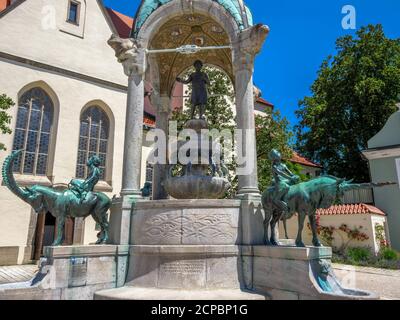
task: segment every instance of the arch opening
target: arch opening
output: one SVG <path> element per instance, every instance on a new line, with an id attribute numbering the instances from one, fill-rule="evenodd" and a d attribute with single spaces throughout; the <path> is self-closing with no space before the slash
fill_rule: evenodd
<path id="1" fill-rule="evenodd" d="M 104 109 L 102 105 L 98 103 L 91 103 L 84 107 L 80 116 L 80 128 L 78 150 L 78 154 L 76 166 L 76 178 L 86 178 L 88 175 L 88 169 L 86 164 L 89 158 L 95 155 L 99 156 L 101 161 L 100 168 L 102 181 L 107 181 L 110 176 L 109 167 L 110 149 L 112 149 L 111 139 L 113 127 L 112 120 Z"/>
<path id="2" fill-rule="evenodd" d="M 43 82 L 35 82 L 28 85 L 21 89 L 18 95 L 18 108 L 13 141 L 13 151 L 20 150 L 24 150 L 14 164 L 13 171 L 20 174 L 38 176 L 51 176 L 54 151 L 54 145 L 56 137 L 58 114 L 58 100 L 54 92 Z"/>
<path id="3" fill-rule="evenodd" d="M 180 15 L 171 19 L 162 26 L 159 32 L 155 33 L 150 42 L 149 49 L 173 49 L 188 45 L 196 45 L 200 47 L 209 47 L 230 46 L 230 39 L 228 34 L 222 26 L 211 17 L 197 13 Z M 159 85 L 160 93 L 169 95 L 172 91 L 175 83 L 176 77 L 183 73 L 186 69 L 190 68 L 196 60 L 200 60 L 206 65 L 213 65 L 223 70 L 233 80 L 232 54 L 230 49 L 216 49 L 214 50 L 206 50 L 198 52 L 195 54 L 167 53 L 159 53 L 152 57 L 152 62 L 157 64 L 157 68 L 159 75 Z"/>

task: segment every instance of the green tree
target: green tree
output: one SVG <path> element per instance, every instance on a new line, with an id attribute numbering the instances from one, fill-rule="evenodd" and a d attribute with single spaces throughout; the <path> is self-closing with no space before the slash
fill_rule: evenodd
<path id="1" fill-rule="evenodd" d="M 284 159 L 290 159 L 292 154 L 289 144 L 292 137 L 289 124 L 286 118 L 282 118 L 278 111 L 275 112 L 268 108 L 265 116 L 256 116 L 256 129 L 257 147 L 259 178 L 259 184 L 260 190 L 265 190 L 271 183 L 271 163 L 268 157 L 270 151 L 274 148 L 282 151 Z M 232 104 L 234 100 L 234 89 L 228 76 L 223 72 L 218 69 L 210 67 L 205 67 L 204 70 L 208 75 L 210 79 L 209 93 L 210 95 L 207 108 L 206 113 L 210 129 L 225 130 L 230 130 L 233 134 L 236 125 L 232 108 Z M 175 110 L 172 119 L 178 122 L 178 130 L 182 130 L 184 125 L 190 118 L 190 101 L 187 101 L 185 110 Z M 237 177 L 233 176 L 237 165 L 234 164 L 227 166 L 232 173 L 230 179 L 232 183 L 232 188 L 226 196 L 226 198 L 230 198 L 236 193 L 237 187 Z M 300 173 L 301 167 L 293 167 L 294 172 Z M 190 96 L 191 92 L 191 87 L 190 85 L 186 94 Z M 189 70 L 188 73 L 193 72 L 193 70 Z"/>
<path id="2" fill-rule="evenodd" d="M 362 160 L 361 151 L 366 149 L 368 140 L 381 130 L 388 118 L 396 109 L 395 105 L 400 89 L 400 39 L 393 40 L 386 37 L 381 25 L 370 25 L 360 29 L 355 37 L 351 36 L 345 36 L 338 39 L 336 43 L 337 53 L 334 57 L 330 56 L 322 63 L 317 78 L 311 88 L 312 95 L 305 98 L 299 102 L 299 109 L 296 113 L 300 121 L 296 127 L 297 141 L 297 148 L 302 154 L 311 159 L 322 164 L 330 174 L 355 179 L 360 182 L 369 181 L 369 173 L 366 161 Z"/>
<path id="3" fill-rule="evenodd" d="M 290 159 L 292 156 L 292 149 L 290 148 L 290 144 L 293 134 L 290 129 L 289 123 L 287 119 L 282 117 L 279 111 L 274 111 L 269 108 L 265 110 L 266 116 L 257 115 L 255 120 L 256 124 L 257 156 L 259 188 L 263 191 L 269 186 L 271 185 L 272 179 L 272 164 L 269 158 L 269 154 L 272 149 L 276 149 L 281 152 L 283 159 Z M 294 173 L 300 175 L 301 167 L 293 165 L 290 162 L 286 161 L 287 164 Z"/>
<path id="4" fill-rule="evenodd" d="M 227 75 L 219 69 L 208 66 L 204 66 L 203 70 L 209 76 L 210 82 L 210 86 L 208 87 L 209 97 L 206 112 L 205 114 L 209 125 L 209 130 L 216 129 L 220 131 L 227 129 L 233 131 L 235 127 L 234 118 L 234 114 L 231 106 L 234 99 L 234 90 L 231 81 Z M 186 107 L 183 112 L 180 110 L 174 110 L 172 120 L 177 121 L 178 123 L 178 130 L 182 130 L 184 125 L 190 118 L 190 109 L 191 105 L 189 98 L 186 102 Z M 192 91 L 191 83 L 184 95 L 190 96 Z M 185 74 L 184 78 L 195 70 L 191 67 Z"/>
<path id="5" fill-rule="evenodd" d="M 11 134 L 11 130 L 9 126 L 11 122 L 11 117 L 7 112 L 11 107 L 15 105 L 11 98 L 7 97 L 4 93 L 3 95 L 0 95 L 0 132 L 3 134 Z M 0 150 L 5 150 L 5 148 L 4 144 L 0 143 Z"/>

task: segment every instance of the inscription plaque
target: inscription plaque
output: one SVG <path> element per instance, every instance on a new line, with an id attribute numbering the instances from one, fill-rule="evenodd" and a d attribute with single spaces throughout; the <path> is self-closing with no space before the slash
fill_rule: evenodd
<path id="1" fill-rule="evenodd" d="M 181 260 L 179 261 L 167 261 L 160 266 L 159 271 L 158 287 L 166 289 L 193 288 L 204 288 L 206 284 L 205 282 L 206 278 L 206 260 Z"/>
<path id="2" fill-rule="evenodd" d="M 70 288 L 86 286 L 87 280 L 87 258 L 81 258 L 71 257 L 70 260 L 69 270 L 68 287 Z"/>
<path id="3" fill-rule="evenodd" d="M 172 262 L 166 263 L 161 266 L 161 272 L 166 273 L 176 274 L 187 275 L 195 275 L 202 274 L 205 270 L 205 261 L 176 261 Z"/>

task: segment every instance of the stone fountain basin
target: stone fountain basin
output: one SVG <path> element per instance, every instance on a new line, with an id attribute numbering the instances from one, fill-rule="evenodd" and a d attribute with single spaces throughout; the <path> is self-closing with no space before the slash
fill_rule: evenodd
<path id="1" fill-rule="evenodd" d="M 224 196 L 226 192 L 230 187 L 230 183 L 227 179 L 223 178 L 207 176 L 188 175 L 190 176 L 176 177 L 168 178 L 164 183 L 164 187 L 168 194 L 172 197 L 176 199 L 218 199 Z"/>

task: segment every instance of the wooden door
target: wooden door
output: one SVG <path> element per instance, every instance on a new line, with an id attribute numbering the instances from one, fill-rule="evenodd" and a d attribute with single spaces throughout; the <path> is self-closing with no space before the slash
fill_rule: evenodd
<path id="1" fill-rule="evenodd" d="M 65 223 L 65 227 L 64 240 L 63 245 L 68 246 L 70 246 L 74 244 L 74 235 L 75 223 L 75 219 L 73 218 L 67 218 Z"/>
<path id="2" fill-rule="evenodd" d="M 51 215 L 52 214 L 48 212 L 44 214 L 39 214 L 37 221 L 36 231 L 35 234 L 35 238 L 34 251 L 33 260 L 39 260 L 43 253 L 43 247 L 50 246 L 53 242 L 55 238 L 56 228 L 56 219 Z"/>
<path id="3" fill-rule="evenodd" d="M 33 260 L 39 260 L 43 253 L 43 248 L 47 246 L 51 246 L 55 239 L 57 235 L 57 226 L 56 219 L 49 213 L 39 215 L 37 221 L 37 225 L 36 227 Z M 63 245 L 73 245 L 74 241 L 74 236 L 75 222 L 73 218 L 67 218 L 65 225 L 65 231 L 63 239 L 64 239 Z"/>

